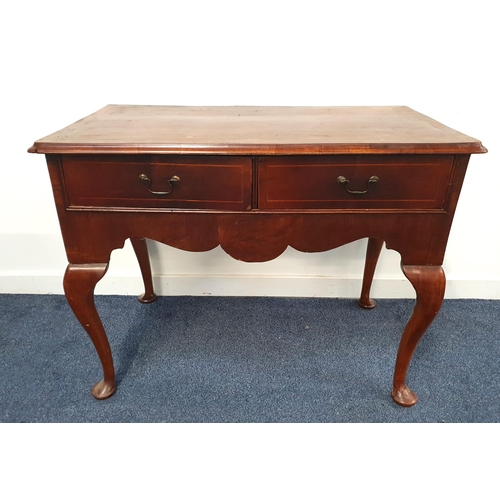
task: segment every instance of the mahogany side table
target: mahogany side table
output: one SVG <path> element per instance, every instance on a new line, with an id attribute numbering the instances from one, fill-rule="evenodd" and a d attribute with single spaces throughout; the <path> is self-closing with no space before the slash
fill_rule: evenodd
<path id="1" fill-rule="evenodd" d="M 416 291 L 416 305 L 401 337 L 395 368 L 392 397 L 401 406 L 415 405 L 418 396 L 405 385 L 407 369 L 416 346 L 442 305 L 446 281 L 442 266 L 449 233 L 470 154 L 487 152 L 479 141 L 451 129 L 406 107 L 191 107 L 110 105 L 62 130 L 35 142 L 28 152 L 45 154 L 69 264 L 64 277 L 64 292 L 73 311 L 95 345 L 105 376 L 91 390 L 96 399 L 108 398 L 116 391 L 114 369 L 110 346 L 94 303 L 94 286 L 106 274 L 111 252 L 130 238 L 142 272 L 146 292 L 138 298 L 145 303 L 155 300 L 146 237 L 187 251 L 207 251 L 219 245 L 232 257 L 247 262 L 267 261 L 277 257 L 289 246 L 303 252 L 323 252 L 362 238 L 368 238 L 367 255 L 359 306 L 369 309 L 376 305 L 369 295 L 376 263 L 383 244 L 400 253 L 402 270 Z"/>

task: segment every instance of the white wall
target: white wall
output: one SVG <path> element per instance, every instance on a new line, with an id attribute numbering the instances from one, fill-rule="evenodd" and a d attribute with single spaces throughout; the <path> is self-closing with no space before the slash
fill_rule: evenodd
<path id="1" fill-rule="evenodd" d="M 498 168 L 500 136 L 496 118 L 500 115 L 498 53 L 500 45 L 494 2 L 488 1 L 312 1 L 221 1 L 62 2 L 52 1 L 18 1 L 2 6 L 0 36 L 2 55 L 1 95 L 2 153 L 0 185 L 0 293 L 62 293 L 61 281 L 66 262 L 44 157 L 25 153 L 33 141 L 63 127 L 109 103 L 192 105 L 407 105 L 481 141 L 490 153 L 472 157 L 456 216 L 444 265 L 448 278 L 447 297 L 500 298 L 499 219 L 500 176 Z M 363 264 L 365 240 L 330 252 L 308 255 L 289 249 L 274 262 L 259 264 L 236 263 L 219 248 L 207 253 L 187 253 L 152 243 L 153 267 L 160 294 L 357 296 Z M 129 244 L 124 250 L 113 252 L 110 272 L 98 286 L 98 293 L 140 293 L 139 271 Z M 412 288 L 402 277 L 397 253 L 384 250 L 377 270 L 374 297 L 414 297 Z"/>

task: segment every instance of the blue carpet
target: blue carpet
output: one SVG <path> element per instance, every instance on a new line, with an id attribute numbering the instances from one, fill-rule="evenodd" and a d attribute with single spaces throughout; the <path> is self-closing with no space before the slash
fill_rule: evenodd
<path id="1" fill-rule="evenodd" d="M 419 402 L 412 408 L 400 408 L 390 398 L 393 369 L 400 336 L 413 307 L 414 300 L 379 300 L 376 308 L 370 311 L 360 310 L 355 300 L 303 298 L 161 297 L 154 304 L 142 305 L 134 297 L 97 296 L 96 303 L 109 337 L 114 356 L 118 385 L 117 393 L 106 401 L 95 401 L 90 394 L 90 387 L 101 378 L 101 369 L 92 344 L 70 310 L 63 296 L 19 295 L 0 295 L 0 422 L 500 422 L 500 301 L 474 300 L 446 300 L 439 315 L 418 346 L 409 371 L 408 384 L 419 396 Z"/>

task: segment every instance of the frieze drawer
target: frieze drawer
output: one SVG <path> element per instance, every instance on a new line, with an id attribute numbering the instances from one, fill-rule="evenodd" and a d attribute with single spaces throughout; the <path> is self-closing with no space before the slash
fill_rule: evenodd
<path id="1" fill-rule="evenodd" d="M 418 210 L 443 209 L 453 169 L 454 155 L 341 155 L 318 157 L 309 156 L 301 157 L 260 157 L 258 163 L 259 209 L 413 209 Z"/>
<path id="2" fill-rule="evenodd" d="M 119 207 L 152 208 L 214 209 L 227 210 L 250 210 L 252 195 L 252 160 L 248 157 L 219 157 L 154 155 L 150 157 L 138 155 L 96 155 L 91 157 L 76 155 L 62 155 L 63 172 L 69 205 L 73 207 Z"/>

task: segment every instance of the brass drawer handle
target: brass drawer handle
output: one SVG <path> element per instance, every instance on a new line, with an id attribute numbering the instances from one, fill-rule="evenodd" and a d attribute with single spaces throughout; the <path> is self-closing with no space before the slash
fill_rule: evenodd
<path id="1" fill-rule="evenodd" d="M 180 181 L 179 177 L 175 175 L 166 181 L 170 189 L 167 191 L 162 192 L 160 191 L 154 191 L 150 189 L 151 182 L 152 182 L 150 178 L 145 174 L 140 174 L 139 176 L 139 180 L 144 183 L 148 185 L 148 191 L 153 194 L 156 195 L 167 195 L 171 193 L 173 189 L 173 184 L 174 184 Z"/>
<path id="2" fill-rule="evenodd" d="M 363 194 L 367 193 L 369 189 L 371 184 L 376 184 L 379 180 L 378 176 L 372 176 L 368 179 L 367 183 L 367 187 L 366 190 L 362 191 L 349 190 L 348 185 L 350 181 L 345 177 L 340 175 L 337 179 L 338 184 L 342 184 L 345 185 L 346 191 L 351 194 Z"/>

